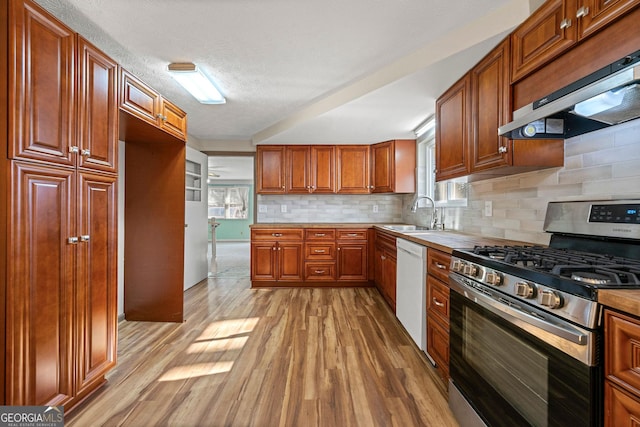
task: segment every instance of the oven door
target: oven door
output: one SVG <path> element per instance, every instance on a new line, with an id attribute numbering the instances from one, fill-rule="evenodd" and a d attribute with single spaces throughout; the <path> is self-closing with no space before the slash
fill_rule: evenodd
<path id="1" fill-rule="evenodd" d="M 481 419 L 489 426 L 597 426 L 601 424 L 602 388 L 602 374 L 600 364 L 592 366 L 571 356 L 536 336 L 536 328 L 527 327 L 528 331 L 519 326 L 523 322 L 517 321 L 507 312 L 503 313 L 487 294 L 464 285 L 465 279 L 454 273 L 450 274 L 450 372 L 452 383 Z M 593 333 L 586 331 L 591 345 L 597 341 Z M 580 338 L 574 337 L 573 341 L 585 341 Z"/>

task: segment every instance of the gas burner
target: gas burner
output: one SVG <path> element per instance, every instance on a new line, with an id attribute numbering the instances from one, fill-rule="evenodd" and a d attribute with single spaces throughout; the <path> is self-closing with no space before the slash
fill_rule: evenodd
<path id="1" fill-rule="evenodd" d="M 612 283 L 611 279 L 605 275 L 600 274 L 592 272 L 575 272 L 571 274 L 571 279 L 582 282 L 594 285 L 602 285 Z"/>

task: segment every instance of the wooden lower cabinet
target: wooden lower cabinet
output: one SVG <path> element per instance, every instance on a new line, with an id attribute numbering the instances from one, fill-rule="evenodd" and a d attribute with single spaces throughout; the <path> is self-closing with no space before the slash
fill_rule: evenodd
<path id="1" fill-rule="evenodd" d="M 115 365 L 117 316 L 116 283 L 116 178 L 67 169 L 12 161 L 11 166 L 12 197 L 8 205 L 12 220 L 9 227 L 8 281 L 11 285 L 6 288 L 6 350 L 5 405 L 60 405 L 71 406 L 104 381 L 104 374 Z"/>
<path id="2" fill-rule="evenodd" d="M 448 383 L 449 375 L 449 289 L 446 281 L 448 276 L 451 255 L 434 249 L 429 248 L 427 252 L 427 296 L 426 300 L 427 322 L 427 352 L 436 364 L 435 368 L 446 385 Z"/>
<path id="3" fill-rule="evenodd" d="M 396 291 L 397 255 L 395 239 L 393 235 L 388 234 L 377 231 L 375 239 L 374 260 L 374 278 L 376 286 L 383 297 L 389 305 L 394 313 L 396 308 Z"/>
<path id="4" fill-rule="evenodd" d="M 605 352 L 605 400 L 604 404 L 605 420 L 605 426 L 610 427 L 639 425 L 640 419 L 640 319 L 610 310 L 605 310 L 604 320 Z"/>
<path id="5" fill-rule="evenodd" d="M 358 286 L 369 283 L 368 266 L 368 229 L 341 229 L 314 227 L 312 228 L 284 228 L 278 229 L 256 228 L 252 229 L 251 238 L 251 279 L 253 287 L 266 286 L 337 286 L 354 285 Z"/>

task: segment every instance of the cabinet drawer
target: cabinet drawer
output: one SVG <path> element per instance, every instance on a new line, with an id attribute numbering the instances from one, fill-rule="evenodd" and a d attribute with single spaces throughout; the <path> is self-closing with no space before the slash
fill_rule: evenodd
<path id="1" fill-rule="evenodd" d="M 263 241 L 268 240 L 272 241 L 287 240 L 303 240 L 303 229 L 296 229 L 293 228 L 289 229 L 251 229 L 251 240 L 259 240 Z"/>
<path id="2" fill-rule="evenodd" d="M 304 229 L 305 235 L 305 240 L 309 241 L 312 240 L 335 240 L 336 233 L 336 229 L 323 229 Z"/>
<path id="3" fill-rule="evenodd" d="M 396 251 L 396 237 L 390 234 L 384 233 L 385 232 L 376 231 L 375 240 L 375 245 L 381 248 L 387 249 L 395 253 Z"/>
<path id="4" fill-rule="evenodd" d="M 305 273 L 304 278 L 308 281 L 335 281 L 336 275 L 336 266 L 335 262 L 306 262 L 305 265 Z"/>
<path id="5" fill-rule="evenodd" d="M 331 242 L 332 243 L 326 242 L 328 243 L 305 243 L 305 260 L 335 260 L 335 253 L 336 247 L 335 243 Z"/>
<path id="6" fill-rule="evenodd" d="M 427 254 L 427 272 L 431 275 L 446 283 L 448 280 L 451 256 L 449 254 L 436 250 L 432 249 L 428 249 Z"/>
<path id="7" fill-rule="evenodd" d="M 338 229 L 337 232 L 337 240 L 367 240 L 367 229 Z"/>
<path id="8" fill-rule="evenodd" d="M 436 362 L 436 366 L 443 379 L 447 379 L 449 371 L 449 329 L 443 325 L 433 316 L 428 316 L 427 321 L 427 351 L 432 358 Z"/>
<path id="9" fill-rule="evenodd" d="M 427 307 L 428 313 L 438 316 L 447 324 L 449 323 L 449 288 L 443 283 L 433 277 L 427 277 Z"/>
<path id="10" fill-rule="evenodd" d="M 640 395 L 640 320 L 618 313 L 607 310 L 605 314 L 604 334 L 605 338 L 605 374 L 608 379 L 622 386 L 639 395 Z"/>

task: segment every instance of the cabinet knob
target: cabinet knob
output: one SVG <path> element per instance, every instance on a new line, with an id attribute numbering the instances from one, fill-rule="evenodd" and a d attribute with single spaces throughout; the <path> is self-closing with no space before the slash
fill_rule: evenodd
<path id="1" fill-rule="evenodd" d="M 83 149 L 80 154 L 85 157 L 90 157 L 91 154 L 89 149 Z"/>
<path id="2" fill-rule="evenodd" d="M 80 241 L 83 242 L 89 242 L 90 238 L 90 236 L 88 235 L 81 235 L 80 237 Z"/>
<path id="3" fill-rule="evenodd" d="M 69 237 L 68 239 L 68 243 L 71 244 L 77 244 L 79 240 L 78 237 Z"/>
<path id="4" fill-rule="evenodd" d="M 77 153 L 79 152 L 79 148 L 76 146 L 70 146 L 69 149 L 69 153 Z"/>
<path id="5" fill-rule="evenodd" d="M 567 18 L 566 18 L 562 20 L 560 24 L 560 29 L 565 30 L 563 29 L 569 28 L 572 24 L 572 23 L 571 19 Z"/>
<path id="6" fill-rule="evenodd" d="M 587 6 L 581 6 L 577 11 L 576 16 L 577 18 L 581 18 L 587 16 L 589 13 L 589 7 Z"/>
<path id="7" fill-rule="evenodd" d="M 498 150 L 499 153 L 507 153 L 507 147 L 505 146 L 500 146 Z"/>

